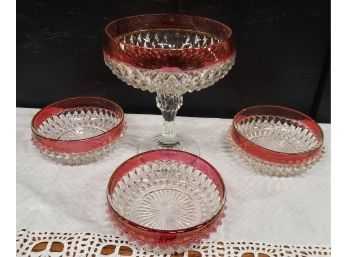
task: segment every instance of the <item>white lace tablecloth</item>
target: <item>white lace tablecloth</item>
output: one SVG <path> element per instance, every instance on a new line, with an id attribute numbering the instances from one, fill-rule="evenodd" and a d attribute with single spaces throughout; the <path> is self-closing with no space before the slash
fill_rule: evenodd
<path id="1" fill-rule="evenodd" d="M 262 242 L 286 245 L 330 245 L 330 125 L 321 123 L 325 136 L 325 144 L 326 152 L 322 160 L 310 170 L 299 176 L 286 178 L 270 177 L 253 172 L 236 158 L 227 139 L 227 130 L 232 121 L 228 119 L 177 117 L 177 129 L 193 137 L 199 144 L 202 156 L 218 169 L 225 181 L 227 188 L 227 209 L 223 224 L 210 239 L 215 241 Z M 72 232 L 85 232 L 118 235 L 108 218 L 106 210 L 106 186 L 110 175 L 118 165 L 135 154 L 138 143 L 144 138 L 160 130 L 161 116 L 152 115 L 126 114 L 127 130 L 126 137 L 121 146 L 110 155 L 99 161 L 88 165 L 78 166 L 64 166 L 43 158 L 31 143 L 30 121 L 38 109 L 17 108 L 17 218 L 17 230 L 24 228 L 35 231 Z"/>

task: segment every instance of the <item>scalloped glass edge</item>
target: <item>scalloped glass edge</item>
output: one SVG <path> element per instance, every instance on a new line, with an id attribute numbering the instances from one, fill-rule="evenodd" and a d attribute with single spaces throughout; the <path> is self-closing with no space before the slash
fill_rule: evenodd
<path id="1" fill-rule="evenodd" d="M 109 218 L 116 229 L 119 231 L 120 235 L 128 240 L 130 244 L 132 244 L 137 248 L 147 253 L 159 254 L 163 254 L 168 255 L 175 253 L 181 253 L 191 249 L 193 245 L 199 244 L 204 240 L 209 239 L 210 235 L 216 232 L 218 227 L 222 225 L 222 221 L 225 216 L 225 212 L 227 208 L 226 202 L 222 208 L 222 212 L 219 218 L 202 232 L 195 235 L 189 242 L 182 244 L 177 243 L 170 244 L 168 243 L 160 245 L 154 243 L 150 243 L 141 240 L 134 236 L 122 227 L 122 224 L 115 219 L 113 219 L 110 211 L 110 207 L 107 205 L 107 211 Z"/>

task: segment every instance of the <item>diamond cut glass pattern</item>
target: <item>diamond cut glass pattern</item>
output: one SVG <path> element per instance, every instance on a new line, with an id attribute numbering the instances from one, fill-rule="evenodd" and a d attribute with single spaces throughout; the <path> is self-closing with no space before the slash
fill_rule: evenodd
<path id="1" fill-rule="evenodd" d="M 156 14 L 154 15 L 144 15 L 128 17 L 111 22 L 105 29 L 106 35 L 104 46 L 104 59 L 106 64 L 117 77 L 129 85 L 144 90 L 157 93 L 156 102 L 163 115 L 163 123 L 162 132 L 143 142 L 139 147 L 139 152 L 155 149 L 175 149 L 188 151 L 199 155 L 199 147 L 192 139 L 176 133 L 174 120 L 175 121 L 176 114 L 183 102 L 182 95 L 186 93 L 200 90 L 209 87 L 225 76 L 234 64 L 235 58 L 235 49 L 232 39 L 232 31 L 228 26 L 216 21 L 201 17 L 178 14 Z M 170 108 L 160 108 L 166 105 Z"/>
<path id="2" fill-rule="evenodd" d="M 307 128 L 294 121 L 282 119 L 278 117 L 264 117 L 263 122 L 261 117 L 256 116 L 256 117 L 250 119 L 246 119 L 241 123 L 237 125 L 238 132 L 244 135 L 252 142 L 267 149 L 287 153 L 296 153 L 308 151 L 315 148 L 318 144 L 318 141 L 314 134 Z"/>
<path id="3" fill-rule="evenodd" d="M 222 179 L 215 169 L 203 159 L 185 152 L 170 150 L 158 150 L 141 153 L 129 159 L 118 167 L 110 178 L 107 195 L 111 217 L 114 223 L 121 232 L 131 240 L 136 241 L 138 245 L 152 250 L 156 249 L 163 253 L 170 253 L 176 251 L 183 251 L 193 243 L 209 236 L 221 222 L 223 214 L 225 199 L 225 191 Z"/>
<path id="4" fill-rule="evenodd" d="M 66 140 L 79 140 L 97 136 L 104 133 L 114 127 L 119 123 L 119 118 L 113 113 L 109 111 L 104 109 L 89 108 L 81 109 L 79 108 L 66 111 L 58 115 L 54 115 L 50 117 L 46 120 L 42 122 L 38 129 L 38 133 L 43 136 L 53 139 Z"/>
<path id="5" fill-rule="evenodd" d="M 217 212 L 221 200 L 214 184 L 205 174 L 191 166 L 184 163 L 169 161 L 158 161 L 144 164 L 129 172 L 125 178 L 117 184 L 113 196 L 115 209 L 123 216 L 140 225 L 155 229 L 168 230 L 180 229 L 197 225 L 203 220 L 208 219 Z"/>
<path id="6" fill-rule="evenodd" d="M 108 57 L 105 57 L 105 62 L 115 75 L 127 84 L 145 91 L 156 92 L 169 95 L 181 95 L 187 92 L 199 91 L 212 85 L 225 76 L 231 68 L 234 62 L 234 59 L 227 60 L 226 62 L 195 70 L 181 71 L 176 71 L 174 70 L 170 71 L 146 70 L 146 69 L 130 67 L 125 64 L 114 61 Z"/>
<path id="7" fill-rule="evenodd" d="M 309 117 L 297 111 L 283 107 L 273 106 L 257 106 L 245 109 L 238 113 L 234 118 L 233 125 L 230 130 L 230 139 L 235 149 L 245 161 L 258 171 L 272 175 L 281 176 L 296 175 L 311 167 L 316 162 L 320 159 L 323 153 L 323 134 L 321 129 L 317 123 Z"/>
<path id="8" fill-rule="evenodd" d="M 106 154 L 112 151 L 118 144 L 125 132 L 126 128 L 122 109 L 116 104 L 106 99 L 95 97 L 78 97 L 63 100 L 47 106 L 35 115 L 32 121 L 32 140 L 35 146 L 44 154 L 54 160 L 62 163 L 71 165 L 82 164 L 100 159 Z"/>

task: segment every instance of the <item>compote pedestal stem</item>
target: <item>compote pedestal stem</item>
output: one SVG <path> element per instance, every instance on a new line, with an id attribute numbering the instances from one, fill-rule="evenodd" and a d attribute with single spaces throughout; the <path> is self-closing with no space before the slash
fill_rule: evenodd
<path id="1" fill-rule="evenodd" d="M 183 104 L 183 96 L 179 95 L 167 94 L 157 93 L 156 100 L 157 107 L 161 110 L 163 119 L 162 135 L 159 140 L 160 145 L 166 148 L 176 148 L 180 143 L 176 137 L 175 124 L 175 120 L 177 112 Z"/>

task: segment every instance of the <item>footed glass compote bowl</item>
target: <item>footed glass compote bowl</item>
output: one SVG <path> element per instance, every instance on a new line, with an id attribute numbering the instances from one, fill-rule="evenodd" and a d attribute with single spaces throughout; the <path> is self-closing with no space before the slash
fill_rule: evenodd
<path id="1" fill-rule="evenodd" d="M 232 32 L 229 27 L 221 23 L 207 18 L 177 14 L 151 14 L 122 18 L 111 22 L 105 27 L 106 37 L 104 45 L 104 59 L 106 64 L 117 77 L 133 87 L 157 93 L 156 99 L 157 107 L 161 110 L 163 118 L 163 127 L 162 132 L 141 143 L 139 147 L 138 152 L 156 149 L 176 149 L 190 152 L 199 155 L 198 145 L 190 138 L 175 132 L 175 119 L 177 112 L 183 103 L 183 93 L 191 92 L 209 87 L 225 76 L 234 64 L 236 52 L 232 39 Z"/>

